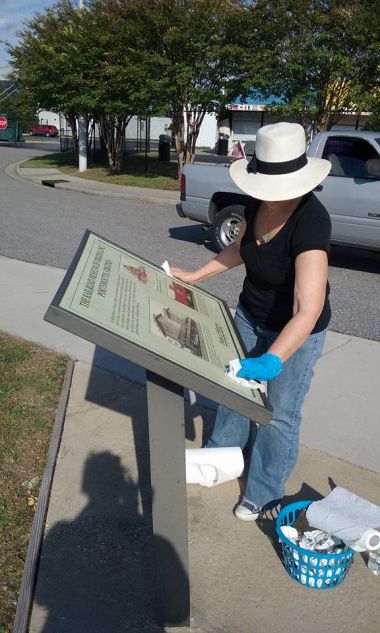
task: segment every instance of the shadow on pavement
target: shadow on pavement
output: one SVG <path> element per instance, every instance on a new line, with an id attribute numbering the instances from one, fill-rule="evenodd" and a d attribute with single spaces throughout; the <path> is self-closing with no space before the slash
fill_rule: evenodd
<path id="1" fill-rule="evenodd" d="M 203 229 L 201 224 L 193 224 L 188 226 L 173 227 L 169 228 L 169 234 L 171 238 L 179 241 L 183 241 L 200 245 L 203 245 L 207 249 L 216 255 L 216 249 L 212 241 L 211 235 L 210 231 Z"/>
<path id="2" fill-rule="evenodd" d="M 20 142 L 16 144 L 12 143 L 0 142 L 0 148 L 8 148 L 14 150 L 37 150 L 43 152 L 51 152 L 55 153 L 60 152 L 60 147 L 59 142 L 57 143 L 51 141 L 45 141 L 41 140 L 37 141 L 31 141 L 27 140 L 24 142 Z"/>
<path id="3" fill-rule="evenodd" d="M 367 250 L 350 247 L 341 246 L 332 246 L 329 259 L 329 265 L 333 267 L 372 273 L 380 273 L 380 251 L 376 252 Z"/>
<path id="4" fill-rule="evenodd" d="M 35 597 L 37 603 L 44 606 L 48 613 L 42 633 L 105 633 L 114 633 L 147 631 L 154 633 L 161 631 L 154 623 L 153 586 L 153 565 L 152 560 L 153 542 L 150 523 L 137 512 L 137 498 L 138 486 L 122 468 L 119 458 L 109 452 L 101 452 L 90 455 L 85 466 L 82 483 L 82 490 L 88 497 L 88 504 L 74 521 L 61 521 L 50 530 L 44 542 L 42 562 L 46 572 L 40 575 Z M 169 560 L 175 564 L 174 555 L 167 544 Z"/>
<path id="5" fill-rule="evenodd" d="M 120 457 L 109 451 L 93 452 L 88 455 L 83 471 L 81 490 L 88 498 L 88 503 L 73 521 L 60 521 L 49 530 L 43 544 L 39 580 L 35 594 L 35 601 L 46 609 L 47 617 L 41 633 L 158 633 L 164 631 L 158 623 L 162 620 L 156 606 L 168 598 L 160 595 L 160 586 L 155 587 L 154 566 L 154 554 L 157 550 L 182 587 L 187 576 L 174 548 L 166 539 L 153 535 L 151 509 L 153 490 L 150 483 L 149 444 L 146 393 L 144 387 L 134 384 L 133 390 L 128 389 L 128 381 L 113 373 L 93 365 L 86 392 L 86 401 L 119 413 L 125 417 L 126 437 L 133 437 L 134 445 L 131 449 L 136 461 L 122 464 Z M 182 601 L 174 596 L 170 607 L 175 623 L 185 621 L 187 616 Z M 194 435 L 192 415 L 187 414 L 188 434 Z"/>

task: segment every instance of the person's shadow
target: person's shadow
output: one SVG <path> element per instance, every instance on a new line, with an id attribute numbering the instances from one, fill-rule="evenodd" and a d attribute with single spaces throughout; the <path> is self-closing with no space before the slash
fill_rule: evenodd
<path id="1" fill-rule="evenodd" d="M 42 633 L 156 633 L 163 630 L 156 624 L 159 617 L 155 609 L 154 548 L 157 544 L 152 535 L 151 517 L 145 512 L 143 518 L 138 512 L 138 486 L 123 468 L 118 457 L 109 452 L 92 453 L 88 458 L 83 473 L 82 490 L 88 495 L 88 504 L 74 521 L 60 521 L 49 531 L 43 545 L 39 577 L 35 595 L 36 602 L 47 609 L 47 617 Z M 178 574 L 185 573 L 171 545 L 158 537 L 158 546 L 165 549 L 167 564 Z"/>

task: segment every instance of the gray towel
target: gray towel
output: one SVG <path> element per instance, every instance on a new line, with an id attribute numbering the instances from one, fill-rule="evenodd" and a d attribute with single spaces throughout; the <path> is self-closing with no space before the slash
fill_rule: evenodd
<path id="1" fill-rule="evenodd" d="M 380 528 L 380 507 L 370 502 L 339 486 L 337 486 L 328 496 L 321 500 L 314 502 L 307 508 L 306 515 L 309 524 L 316 528 L 338 537 L 347 544 L 352 544 L 359 540 L 369 528 Z"/>

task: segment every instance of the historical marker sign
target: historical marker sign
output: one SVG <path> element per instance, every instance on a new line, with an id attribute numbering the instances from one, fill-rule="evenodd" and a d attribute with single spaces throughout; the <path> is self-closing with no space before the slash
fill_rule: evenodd
<path id="1" fill-rule="evenodd" d="M 244 356 L 244 349 L 226 305 L 211 294 L 170 277 L 159 267 L 87 230 L 72 263 L 45 316 L 46 320 L 147 368 L 147 394 L 151 477 L 152 485 L 152 521 L 155 538 L 156 592 L 158 615 L 161 623 L 188 626 L 190 621 L 190 604 L 185 457 L 185 429 L 183 391 L 186 387 L 229 407 L 264 425 L 272 417 L 265 396 L 259 392 L 233 382 L 225 375 L 225 366 L 231 359 Z M 172 558 L 168 561 L 168 543 L 172 549 L 179 564 L 173 567 Z M 163 468 L 162 455 L 171 455 Z"/>
<path id="2" fill-rule="evenodd" d="M 86 231 L 74 260 L 45 317 L 49 321 L 129 359 L 179 384 L 237 410 L 260 423 L 267 423 L 271 417 L 265 396 L 258 391 L 234 383 L 225 373 L 225 367 L 231 359 L 246 355 L 225 302 L 200 289 L 167 276 L 161 268 L 91 232 Z"/>

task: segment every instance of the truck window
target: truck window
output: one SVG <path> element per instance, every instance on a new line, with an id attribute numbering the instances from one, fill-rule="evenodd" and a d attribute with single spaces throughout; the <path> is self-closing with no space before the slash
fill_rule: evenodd
<path id="1" fill-rule="evenodd" d="M 366 161 L 374 158 L 379 160 L 379 156 L 374 147 L 364 139 L 334 136 L 332 136 L 327 139 L 322 157 L 330 161 L 332 166 L 329 176 L 339 176 L 351 178 L 364 178 L 373 179 L 366 171 L 365 166 Z"/>

